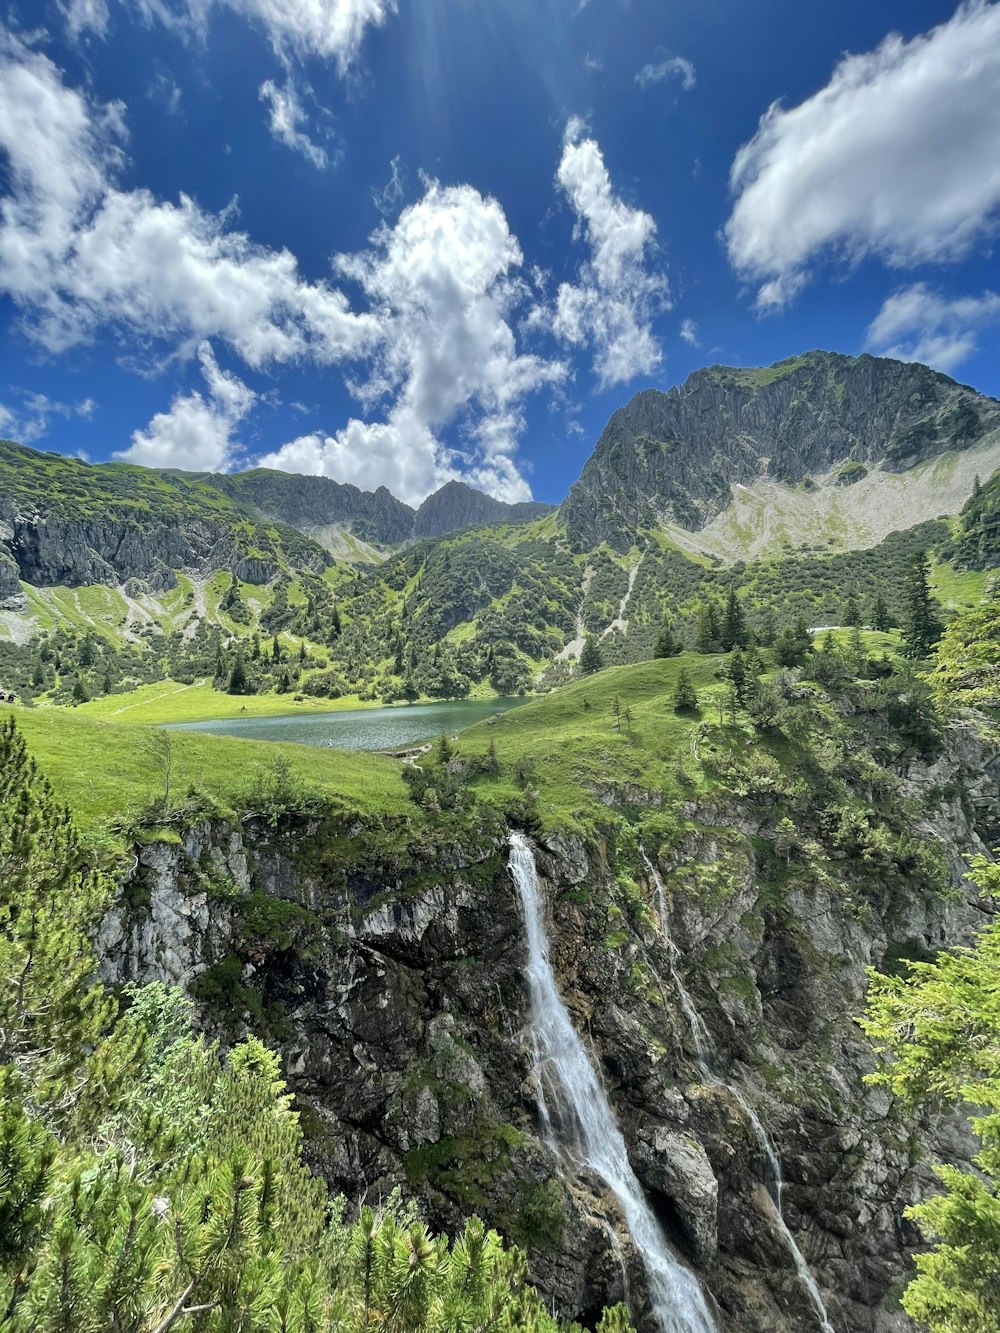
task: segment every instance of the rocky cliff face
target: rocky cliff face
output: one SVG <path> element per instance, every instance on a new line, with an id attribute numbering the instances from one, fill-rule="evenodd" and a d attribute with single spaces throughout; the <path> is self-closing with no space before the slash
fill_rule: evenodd
<path id="1" fill-rule="evenodd" d="M 646 873 L 625 902 L 615 865 L 623 843 L 553 835 L 536 844 L 560 989 L 578 1030 L 586 1034 L 628 1143 L 632 1163 L 671 1240 L 699 1273 L 718 1304 L 723 1333 L 795 1333 L 818 1325 L 767 1192 L 769 1168 L 747 1106 L 763 1123 L 784 1164 L 784 1215 L 818 1283 L 837 1333 L 888 1333 L 910 1327 L 894 1302 L 920 1239 L 902 1217 L 904 1206 L 931 1188 L 930 1167 L 936 1159 L 967 1160 L 972 1148 L 955 1120 L 919 1125 L 862 1080 L 873 1060 L 852 1018 L 861 1008 L 866 969 L 964 940 L 987 908 L 962 879 L 963 855 L 1000 841 L 1000 754 L 960 727 L 934 762 L 909 762 L 900 778 L 900 804 L 925 811 L 912 824 L 912 837 L 941 854 L 937 886 L 915 872 L 908 890 L 859 859 L 830 850 L 829 874 L 788 878 L 766 849 L 774 840 L 774 802 L 764 793 L 688 802 L 678 833 L 647 849 L 662 878 L 662 894 Z M 189 984 L 209 1024 L 227 1032 L 248 1024 L 278 1042 L 303 1114 L 313 1165 L 351 1201 L 402 1187 L 436 1225 L 451 1227 L 476 1211 L 528 1248 L 533 1274 L 561 1312 L 588 1320 L 603 1303 L 629 1296 L 641 1306 L 642 1268 L 615 1205 L 594 1177 L 573 1170 L 543 1142 L 538 1123 L 524 979 L 525 939 L 502 827 L 487 820 L 463 838 L 398 856 L 380 831 L 327 822 L 201 824 L 176 845 L 144 846 L 99 939 L 105 978 Z M 706 1078 L 677 979 L 705 1025 L 716 1067 Z M 825 838 L 821 817 L 809 837 Z"/>
<path id="2" fill-rule="evenodd" d="M 384 485 L 372 493 L 322 477 L 302 476 L 257 469 L 228 476 L 208 476 L 204 479 L 239 501 L 251 504 L 263 515 L 281 520 L 321 539 L 327 528 L 344 526 L 355 536 L 376 546 L 392 545 L 414 538 L 433 538 L 447 533 L 481 525 L 526 522 L 550 512 L 553 506 L 534 502 L 507 504 L 459 482 L 449 482 L 426 499 L 416 511 L 399 501 Z"/>
<path id="3" fill-rule="evenodd" d="M 375 545 L 391 545 L 407 539 L 412 533 L 415 510 L 394 497 L 384 486 L 371 493 L 321 476 L 303 476 L 266 469 L 253 469 L 246 472 L 228 475 L 204 474 L 204 480 L 237 501 L 251 506 L 264 516 L 290 525 L 320 540 L 330 528 L 346 527 L 356 536 Z"/>
<path id="4" fill-rule="evenodd" d="M 745 369 L 716 366 L 698 371 L 665 394 L 650 388 L 612 416 L 581 476 L 560 511 L 575 547 L 583 551 L 603 541 L 626 551 L 638 533 L 668 522 L 696 531 L 728 505 L 733 484 L 748 486 L 763 476 L 792 486 L 845 461 L 902 471 L 947 450 L 970 448 L 1000 433 L 1000 404 L 922 365 L 866 356 L 856 358 L 814 351 L 767 368 Z M 844 481 L 864 473 L 845 472 Z"/>
<path id="5" fill-rule="evenodd" d="M 103 584 L 121 585 L 135 578 L 155 592 L 174 586 L 178 570 L 204 575 L 227 569 L 246 582 L 267 583 L 289 565 L 319 572 L 331 562 L 325 551 L 295 528 L 262 523 L 250 508 L 224 499 L 196 478 L 115 464 L 92 465 L 0 441 L 0 564 L 7 572 L 13 564 L 21 580 L 38 586 Z"/>

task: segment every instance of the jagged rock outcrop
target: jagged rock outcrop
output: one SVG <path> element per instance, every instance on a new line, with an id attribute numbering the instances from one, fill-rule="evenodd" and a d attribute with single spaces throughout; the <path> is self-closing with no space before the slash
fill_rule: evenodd
<path id="1" fill-rule="evenodd" d="M 816 1322 L 768 1191 L 768 1166 L 746 1106 L 753 1106 L 783 1162 L 785 1217 L 822 1290 L 836 1333 L 891 1333 L 911 1327 L 893 1301 L 920 1238 L 902 1216 L 905 1206 L 929 1190 L 934 1160 L 968 1160 L 972 1148 L 957 1118 L 920 1124 L 864 1080 L 873 1058 L 853 1018 L 861 1008 L 866 966 L 963 941 L 989 908 L 961 878 L 964 855 L 1000 841 L 1000 752 L 960 726 L 933 761 L 907 761 L 899 801 L 923 811 L 911 832 L 944 854 L 938 888 L 916 875 L 907 889 L 844 855 L 822 877 L 782 885 L 760 850 L 774 834 L 774 802 L 767 794 L 690 800 L 682 811 L 682 835 L 649 850 L 664 880 L 661 898 L 648 880 L 625 918 L 607 844 L 560 832 L 536 846 L 549 904 L 552 958 L 567 1007 L 593 1049 L 640 1179 L 674 1245 L 694 1264 L 719 1304 L 722 1333 L 798 1333 Z M 570 1169 L 545 1143 L 536 1111 L 524 970 L 524 933 L 501 825 L 479 823 L 464 841 L 380 853 L 387 836 L 329 816 L 323 821 L 207 823 L 185 832 L 180 843 L 142 848 L 98 940 L 105 980 L 187 982 L 207 1023 L 225 1033 L 249 1024 L 280 1045 L 306 1128 L 310 1162 L 350 1199 L 377 1198 L 397 1186 L 416 1197 L 432 1224 L 451 1228 L 476 1211 L 527 1247 L 534 1276 L 559 1310 L 590 1321 L 602 1303 L 642 1292 L 642 1267 L 613 1202 L 594 1177 Z M 706 1079 L 676 981 L 681 974 L 713 1048 L 717 1071 Z"/>
<path id="2" fill-rule="evenodd" d="M 1000 433 L 1000 403 L 924 366 L 865 355 L 857 358 L 816 351 L 762 368 L 749 369 L 715 366 L 697 372 L 667 393 L 648 388 L 613 415 L 560 512 L 575 549 L 588 550 L 606 540 L 614 549 L 627 550 L 638 534 L 667 522 L 695 531 L 728 506 L 733 484 L 748 486 L 763 476 L 792 486 L 845 460 L 899 472 L 947 450 L 970 448 Z"/>
<path id="3" fill-rule="evenodd" d="M 9 553 L 13 538 L 13 525 L 4 514 L 5 503 L 0 499 L 0 609 L 21 609 L 24 600 L 20 582 L 20 573 L 16 562 Z"/>
<path id="4" fill-rule="evenodd" d="M 345 529 L 362 540 L 377 546 L 391 545 L 407 539 L 412 533 L 415 511 L 392 495 L 384 486 L 373 492 L 366 492 L 351 484 L 339 483 L 327 477 L 299 475 L 268 469 L 258 468 L 235 474 L 200 474 L 203 480 L 237 501 L 251 506 L 262 515 L 295 527 L 322 542 L 332 530 Z"/>
<path id="5" fill-rule="evenodd" d="M 114 464 L 94 465 L 0 441 L 0 561 L 6 571 L 13 563 L 21 580 L 38 586 L 103 584 L 122 585 L 135 578 L 160 591 L 175 586 L 177 571 L 205 575 L 226 569 L 248 583 L 267 583 L 288 566 L 320 572 L 332 562 L 325 550 L 295 528 L 262 522 L 250 507 L 226 501 L 194 477 Z"/>
<path id="6" fill-rule="evenodd" d="M 538 502 L 505 503 L 472 488 L 462 482 L 450 481 L 422 502 L 414 518 L 412 536 L 417 537 L 433 537 L 467 528 L 485 525 L 528 522 L 551 512 L 554 506 Z"/>

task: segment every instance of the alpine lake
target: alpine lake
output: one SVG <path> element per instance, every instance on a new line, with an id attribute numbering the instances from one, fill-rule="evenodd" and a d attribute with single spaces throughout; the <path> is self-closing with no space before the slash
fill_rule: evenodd
<path id="1" fill-rule="evenodd" d="M 319 714 L 235 718 L 171 724 L 169 729 L 200 732 L 244 738 L 367 751 L 394 751 L 416 746 L 444 733 L 449 735 L 528 701 L 525 697 L 496 697 L 488 699 L 443 701 L 434 703 L 351 709 Z"/>

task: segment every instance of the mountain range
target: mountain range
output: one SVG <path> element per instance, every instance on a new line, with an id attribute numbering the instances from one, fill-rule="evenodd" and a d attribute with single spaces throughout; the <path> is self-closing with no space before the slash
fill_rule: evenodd
<path id="1" fill-rule="evenodd" d="M 675 550 L 700 566 L 864 550 L 922 523 L 957 514 L 1000 466 L 1000 403 L 921 364 L 814 351 L 762 368 L 707 367 L 666 393 L 647 388 L 614 414 L 563 505 L 506 504 L 453 480 L 413 510 L 382 487 L 372 493 L 325 478 L 258 469 L 226 475 L 155 471 L 118 463 L 93 465 L 9 443 L 0 444 L 0 604 L 6 633 L 30 633 L 23 611 L 38 613 L 37 589 L 58 621 L 60 613 L 44 590 L 103 585 L 164 624 L 166 595 L 182 580 L 196 585 L 188 615 L 214 614 L 199 584 L 226 572 L 255 589 L 351 569 L 362 572 L 362 585 L 334 577 L 343 598 L 398 577 L 392 572 L 415 544 L 451 542 L 470 530 L 489 538 L 494 557 L 465 543 L 459 589 L 468 573 L 469 593 L 425 619 L 445 634 L 537 582 L 532 621 L 548 638 L 519 647 L 534 662 L 551 660 L 587 619 L 585 602 L 597 570 L 609 626 L 639 556 Z M 994 563 L 996 504 L 979 502 L 979 532 L 954 548 L 982 565 Z M 436 569 L 442 559 L 425 554 L 420 560 Z M 267 591 L 257 593 L 260 610 L 271 601 Z"/>

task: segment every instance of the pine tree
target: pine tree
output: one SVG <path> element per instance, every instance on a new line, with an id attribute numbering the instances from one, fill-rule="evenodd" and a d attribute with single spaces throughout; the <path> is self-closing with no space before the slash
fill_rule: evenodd
<path id="1" fill-rule="evenodd" d="M 239 695 L 246 694 L 248 690 L 248 681 L 241 651 L 238 649 L 229 677 L 227 692 L 232 695 Z"/>
<path id="2" fill-rule="evenodd" d="M 281 645 L 277 633 L 273 639 L 271 651 L 271 659 L 274 664 L 280 664 L 282 657 Z"/>
<path id="3" fill-rule="evenodd" d="M 909 1316 L 935 1333 L 993 1333 L 997 1328 L 997 1296 L 1000 1277 L 996 1241 L 1000 1201 L 1000 1020 L 997 1004 L 997 979 L 1000 974 L 1000 924 L 987 925 L 973 947 L 942 953 L 932 962 L 906 962 L 906 977 L 874 975 L 870 981 L 867 1015 L 861 1026 L 882 1057 L 882 1067 L 867 1080 L 885 1088 L 908 1109 L 925 1103 L 939 1114 L 944 1107 L 968 1115 L 981 1145 L 970 1172 L 949 1164 L 934 1168 L 940 1188 L 932 1197 L 907 1209 L 906 1216 L 917 1223 L 932 1248 L 916 1257 L 917 1272 L 900 1301 Z M 1000 895 L 1000 868 L 980 855 L 972 859 L 970 877 L 987 900 Z"/>
<path id="4" fill-rule="evenodd" d="M 860 608 L 856 598 L 853 594 L 849 596 L 844 605 L 842 613 L 842 622 L 845 627 L 860 627 L 862 622 Z"/>
<path id="5" fill-rule="evenodd" d="M 872 609 L 871 620 L 872 628 L 876 631 L 884 633 L 890 631 L 894 626 L 894 620 L 883 595 L 880 591 L 876 596 Z"/>
<path id="6" fill-rule="evenodd" d="M 673 709 L 675 713 L 697 712 L 699 707 L 698 695 L 686 666 L 680 668 L 673 697 Z"/>
<path id="7" fill-rule="evenodd" d="M 798 843 L 798 832 L 794 823 L 789 817 L 785 816 L 778 821 L 775 832 L 774 845 L 775 853 L 785 861 L 786 865 L 790 863 L 792 853 L 796 850 Z"/>
<path id="8" fill-rule="evenodd" d="M 579 667 L 582 674 L 587 675 L 600 671 L 603 667 L 603 659 L 601 651 L 595 638 L 592 634 L 587 634 L 579 659 Z"/>
<path id="9" fill-rule="evenodd" d="M 653 652 L 654 658 L 661 659 L 676 655 L 683 651 L 683 644 L 679 637 L 674 633 L 673 627 L 669 618 L 665 617 L 660 631 L 654 643 Z"/>
<path id="10" fill-rule="evenodd" d="M 731 587 L 728 592 L 721 630 L 720 641 L 723 651 L 730 652 L 735 648 L 745 648 L 749 644 L 745 614 L 735 588 Z"/>
<path id="11" fill-rule="evenodd" d="M 335 637 L 339 637 L 342 631 L 342 626 L 341 617 L 338 604 L 335 601 L 332 608 L 331 625 L 332 631 Z"/>
<path id="12" fill-rule="evenodd" d="M 902 634 L 904 656 L 913 659 L 926 658 L 941 635 L 943 628 L 934 611 L 928 578 L 929 563 L 926 554 L 922 554 L 913 561 L 906 589 L 906 608 Z"/>
<path id="13" fill-rule="evenodd" d="M 698 610 L 696 626 L 696 650 L 702 654 L 717 653 L 720 649 L 720 640 L 721 634 L 717 610 L 713 602 L 702 603 Z"/>
<path id="14" fill-rule="evenodd" d="M 722 670 L 722 674 L 730 683 L 737 704 L 741 707 L 745 705 L 751 676 L 744 654 L 737 648 L 730 655 Z"/>

